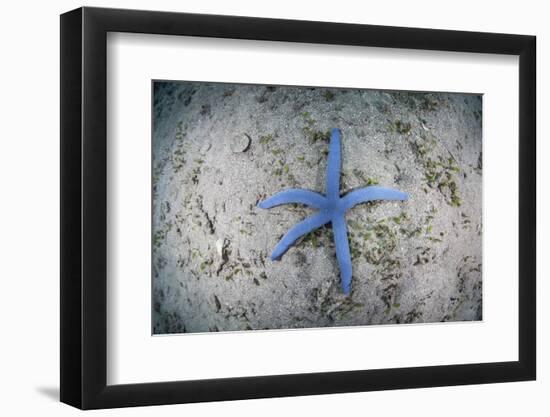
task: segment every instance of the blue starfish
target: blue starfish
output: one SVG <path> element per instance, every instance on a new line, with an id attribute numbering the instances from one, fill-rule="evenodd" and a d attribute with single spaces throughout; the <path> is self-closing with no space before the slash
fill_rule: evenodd
<path id="1" fill-rule="evenodd" d="M 335 127 L 331 132 L 326 174 L 326 195 L 303 189 L 290 189 L 280 192 L 265 200 L 258 203 L 258 207 L 265 209 L 284 204 L 297 203 L 318 209 L 316 213 L 308 217 L 291 228 L 281 239 L 274 249 L 271 255 L 271 260 L 278 260 L 298 238 L 330 222 L 332 224 L 336 254 L 341 276 L 341 287 L 344 294 L 349 294 L 351 284 L 352 270 L 345 217 L 345 212 L 358 204 L 375 200 L 408 200 L 408 195 L 403 192 L 377 186 L 370 186 L 353 190 L 340 198 L 340 177 L 341 159 L 340 132 Z"/>

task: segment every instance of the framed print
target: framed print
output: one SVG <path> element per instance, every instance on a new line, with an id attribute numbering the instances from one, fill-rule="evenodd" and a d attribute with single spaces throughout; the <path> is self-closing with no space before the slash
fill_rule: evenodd
<path id="1" fill-rule="evenodd" d="M 89 8 L 81 8 L 61 15 L 61 401 L 85 409 L 533 380 L 536 374 L 535 259 L 535 37 L 527 36 L 226 16 Z"/>

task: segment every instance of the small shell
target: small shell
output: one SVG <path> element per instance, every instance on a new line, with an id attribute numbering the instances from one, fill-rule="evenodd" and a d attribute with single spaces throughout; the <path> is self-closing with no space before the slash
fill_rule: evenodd
<path id="1" fill-rule="evenodd" d="M 226 250 L 229 243 L 228 239 L 223 238 L 222 239 L 218 239 L 216 242 L 216 251 L 218 255 L 221 259 L 225 260 L 227 255 Z"/>
<path id="2" fill-rule="evenodd" d="M 250 146 L 251 140 L 250 136 L 246 134 L 241 134 L 243 135 L 238 135 L 233 137 L 231 141 L 230 147 L 232 152 L 237 153 L 239 153 L 246 152 Z"/>
<path id="3" fill-rule="evenodd" d="M 210 142 L 205 142 L 200 148 L 200 152 L 203 153 L 204 153 L 210 150 L 211 146 L 212 146 Z"/>
<path id="4" fill-rule="evenodd" d="M 216 242 L 216 249 L 217 253 L 220 257 L 221 259 L 223 256 L 223 251 L 224 243 L 224 239 L 218 239 Z"/>

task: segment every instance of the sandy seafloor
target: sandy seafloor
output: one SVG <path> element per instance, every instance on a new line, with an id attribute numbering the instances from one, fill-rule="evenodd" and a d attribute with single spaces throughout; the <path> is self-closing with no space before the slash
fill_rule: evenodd
<path id="1" fill-rule="evenodd" d="M 155 82 L 153 102 L 153 192 L 152 271 L 153 329 L 154 334 L 262 329 L 274 329 L 481 320 L 482 311 L 482 96 L 465 94 L 426 93 L 179 82 Z M 257 202 L 285 188 L 305 188 L 324 193 L 328 130 L 335 127 L 342 131 L 342 193 L 373 183 L 407 192 L 410 198 L 407 202 L 377 202 L 358 205 L 346 214 L 353 269 L 351 295 L 342 295 L 330 225 L 324 227 L 298 241 L 278 262 L 268 258 L 276 243 L 288 229 L 313 211 L 294 204 L 263 210 L 256 207 Z"/>

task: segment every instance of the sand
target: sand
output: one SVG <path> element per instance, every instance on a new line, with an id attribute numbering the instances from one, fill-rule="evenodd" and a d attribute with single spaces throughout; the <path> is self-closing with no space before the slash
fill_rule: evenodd
<path id="1" fill-rule="evenodd" d="M 153 165 L 153 333 L 172 333 L 481 320 L 482 318 L 482 97 L 468 94 L 414 93 L 383 91 L 193 83 L 156 83 L 154 98 Z M 287 205 L 265 210 L 256 207 L 257 202 L 281 190 L 295 187 L 324 192 L 328 131 L 335 126 L 342 131 L 342 193 L 374 183 L 409 193 L 408 202 L 377 202 L 358 205 L 346 214 L 353 268 L 351 295 L 342 295 L 330 225 L 299 240 L 278 262 L 268 257 L 277 242 L 289 228 L 313 212 L 305 206 Z"/>

